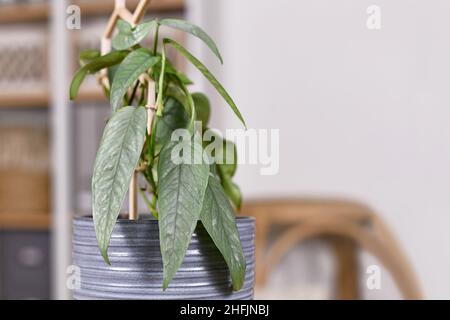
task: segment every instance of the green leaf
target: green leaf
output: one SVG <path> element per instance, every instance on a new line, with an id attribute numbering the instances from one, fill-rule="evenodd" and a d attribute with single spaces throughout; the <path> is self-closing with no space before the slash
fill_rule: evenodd
<path id="1" fill-rule="evenodd" d="M 242 199 L 240 188 L 231 180 L 237 169 L 237 151 L 236 146 L 234 143 L 223 138 L 217 134 L 213 133 L 214 140 L 211 142 L 206 142 L 205 150 L 209 150 L 210 147 L 215 147 L 211 150 L 213 159 L 216 164 L 217 172 L 221 180 L 222 186 L 226 194 L 236 209 L 240 210 Z"/>
<path id="2" fill-rule="evenodd" d="M 87 74 L 91 74 L 99 71 L 102 69 L 118 64 L 128 55 L 128 51 L 115 51 L 105 55 L 94 59 L 90 62 L 78 70 L 74 76 L 71 84 L 70 91 L 70 99 L 73 100 L 76 98 L 79 89 L 84 79 Z"/>
<path id="3" fill-rule="evenodd" d="M 117 27 L 119 31 L 119 32 L 124 33 L 131 32 L 132 30 L 132 26 L 126 21 L 122 19 L 118 19 L 117 23 Z"/>
<path id="4" fill-rule="evenodd" d="M 110 101 L 113 112 L 117 111 L 121 105 L 124 96 L 130 86 L 138 79 L 140 75 L 144 73 L 159 61 L 160 57 L 153 56 L 150 51 L 144 48 L 140 48 L 130 53 L 123 61 L 120 65 L 115 74 L 111 89 Z"/>
<path id="5" fill-rule="evenodd" d="M 115 75 L 120 65 L 115 65 L 108 68 L 108 75 L 109 83 L 113 83 Z"/>
<path id="6" fill-rule="evenodd" d="M 224 175 L 228 176 L 233 177 L 237 169 L 237 152 L 236 145 L 231 141 L 225 139 L 221 136 L 212 130 L 207 130 L 208 135 L 206 136 L 208 141 L 204 140 L 204 146 L 206 153 L 210 153 L 214 161 L 221 169 Z"/>
<path id="7" fill-rule="evenodd" d="M 172 64 L 166 56 L 166 58 L 165 73 L 168 79 L 169 79 L 174 82 L 180 82 L 185 85 L 188 85 L 193 84 L 192 80 L 191 80 L 184 74 L 175 69 L 175 68 Z M 154 77 L 155 79 L 159 78 L 161 70 L 161 63 L 159 63 L 152 68 L 152 72 L 154 72 Z"/>
<path id="8" fill-rule="evenodd" d="M 172 96 L 178 100 L 185 108 L 189 116 L 189 124 L 187 129 L 192 132 L 195 128 L 196 113 L 194 101 L 189 91 L 186 86 L 181 79 L 177 76 L 173 75 L 169 83 L 166 95 Z"/>
<path id="9" fill-rule="evenodd" d="M 135 45 L 140 43 L 150 32 L 153 29 L 157 26 L 157 22 L 153 20 L 153 21 L 146 22 L 138 25 L 136 27 L 132 28 L 130 24 L 122 20 L 119 20 L 117 25 L 120 32 L 113 38 L 112 43 L 113 48 L 117 50 L 124 50 L 129 48 Z"/>
<path id="10" fill-rule="evenodd" d="M 217 160 L 222 160 L 218 165 L 222 168 L 224 174 L 228 176 L 233 177 L 237 169 L 237 151 L 236 146 L 233 142 L 223 139 L 223 143 L 221 148 L 217 150 L 215 155 Z"/>
<path id="11" fill-rule="evenodd" d="M 210 116 L 210 105 L 209 100 L 205 94 L 201 93 L 193 93 L 192 96 L 194 103 L 196 111 L 196 120 L 202 122 L 202 128 L 206 128 L 209 122 Z"/>
<path id="12" fill-rule="evenodd" d="M 232 99 L 223 87 L 218 81 L 202 63 L 190 53 L 185 48 L 175 41 L 171 39 L 165 38 L 164 43 L 170 44 L 182 54 L 203 74 L 222 96 L 232 109 L 236 115 L 246 127 L 245 122 L 239 110 Z"/>
<path id="13" fill-rule="evenodd" d="M 161 59 L 161 69 L 160 74 L 158 80 L 158 93 L 156 103 L 157 112 L 156 113 L 157 116 L 162 116 L 162 109 L 164 108 L 163 104 L 164 92 L 164 76 L 166 72 L 166 67 L 165 69 L 166 63 L 166 58 L 165 49 L 164 47 L 162 52 Z"/>
<path id="14" fill-rule="evenodd" d="M 176 29 L 189 33 L 200 39 L 207 45 L 220 61 L 223 65 L 223 61 L 220 53 L 216 45 L 209 35 L 203 30 L 199 27 L 185 20 L 179 19 L 163 19 L 159 21 L 159 25 L 164 25 Z"/>
<path id="15" fill-rule="evenodd" d="M 79 88 L 84 80 L 86 76 L 89 72 L 88 71 L 85 67 L 83 67 L 77 71 L 72 80 L 70 88 L 70 100 L 74 100 L 78 94 Z"/>
<path id="16" fill-rule="evenodd" d="M 189 151 L 194 158 L 202 159 L 202 152 L 201 143 L 199 135 L 195 134 L 193 138 L 184 140 L 180 142 L 176 141 L 172 141 L 165 145 L 160 154 L 158 165 L 158 179 L 159 183 L 158 190 L 159 223 L 161 252 L 164 266 L 164 273 L 163 288 L 166 289 L 168 285 L 182 263 L 193 232 L 197 224 L 202 207 L 204 194 L 207 186 L 209 173 L 209 166 L 201 160 L 200 164 L 173 161 L 172 153 L 178 154 L 181 148 L 183 153 Z"/>
<path id="17" fill-rule="evenodd" d="M 185 85 L 189 85 L 193 84 L 192 80 L 191 80 L 184 74 L 174 69 L 174 67 L 167 67 L 166 65 L 166 72 L 169 78 L 171 79 L 171 76 L 177 78 L 181 83 Z"/>
<path id="18" fill-rule="evenodd" d="M 172 83 L 169 83 L 166 90 L 165 95 L 168 97 L 172 97 L 182 104 L 186 111 L 186 113 L 190 113 L 190 108 L 188 98 L 182 88 Z"/>
<path id="19" fill-rule="evenodd" d="M 81 51 L 79 55 L 80 63 L 82 65 L 84 65 L 97 58 L 101 56 L 101 54 L 99 50 L 93 50 L 89 49 L 87 50 Z"/>
<path id="20" fill-rule="evenodd" d="M 164 104 L 164 109 L 163 114 L 157 124 L 156 133 L 157 143 L 164 144 L 169 140 L 173 131 L 180 128 L 186 128 L 188 123 L 188 115 L 183 105 L 179 101 L 172 97 L 168 97 Z"/>
<path id="21" fill-rule="evenodd" d="M 224 258 L 229 268 L 233 285 L 233 290 L 237 291 L 241 289 L 245 279 L 246 263 L 235 220 L 235 216 L 232 208 L 227 198 L 217 177 L 210 175 L 204 199 L 200 218 L 202 223 Z"/>
<path id="22" fill-rule="evenodd" d="M 242 200 L 242 195 L 239 187 L 232 181 L 231 176 L 225 174 L 224 171 L 223 167 L 219 165 L 217 165 L 217 170 L 219 173 L 221 179 L 221 183 L 224 190 L 227 196 L 230 200 L 236 209 L 238 210 L 241 208 Z"/>
<path id="23" fill-rule="evenodd" d="M 145 108 L 128 106 L 123 108 L 112 116 L 106 126 L 95 161 L 92 182 L 92 202 L 94 223 L 99 247 L 104 260 L 109 264 L 109 259 L 107 253 L 111 235 L 125 196 L 127 192 L 131 177 L 139 160 L 145 139 L 147 118 L 147 113 Z"/>

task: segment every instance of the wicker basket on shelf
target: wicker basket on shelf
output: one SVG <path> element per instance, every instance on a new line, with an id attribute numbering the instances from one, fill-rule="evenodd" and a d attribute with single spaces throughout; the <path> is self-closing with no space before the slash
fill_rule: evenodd
<path id="1" fill-rule="evenodd" d="M 49 151 L 48 134 L 47 129 L 43 128 L 21 127 L 2 127 L 0 130 L 0 215 L 5 214 L 19 214 L 23 213 L 30 214 L 48 214 L 50 209 L 49 200 Z"/>

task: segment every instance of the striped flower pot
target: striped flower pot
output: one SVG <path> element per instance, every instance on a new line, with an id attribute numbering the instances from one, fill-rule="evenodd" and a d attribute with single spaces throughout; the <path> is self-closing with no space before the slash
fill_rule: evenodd
<path id="1" fill-rule="evenodd" d="M 75 299 L 252 299 L 254 283 L 254 252 L 255 222 L 254 218 L 237 218 L 237 224 L 247 264 L 245 282 L 242 289 L 236 293 L 232 291 L 230 275 L 226 264 L 220 253 L 201 224 L 198 225 L 193 236 L 182 265 L 166 291 L 162 291 L 163 267 L 159 243 L 159 233 L 157 220 L 151 219 L 141 219 L 137 221 L 119 219 L 113 232 L 108 252 L 111 263 L 111 267 L 104 262 L 97 245 L 93 221 L 91 217 L 76 217 L 74 221 L 73 256 L 74 264 L 80 271 L 80 284 L 73 292 Z"/>

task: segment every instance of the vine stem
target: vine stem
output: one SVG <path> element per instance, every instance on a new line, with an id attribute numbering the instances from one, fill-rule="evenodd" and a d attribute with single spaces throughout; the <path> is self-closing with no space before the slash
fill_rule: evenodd
<path id="1" fill-rule="evenodd" d="M 155 98 L 156 86 L 154 81 L 146 74 L 144 77 L 147 84 L 147 131 L 150 138 L 152 131 L 152 126 L 153 120 L 155 113 Z M 130 182 L 129 191 L 129 220 L 138 220 L 137 196 L 138 192 L 137 173 L 136 169 L 133 174 Z"/>
<path id="2" fill-rule="evenodd" d="M 157 23 L 153 36 L 153 55 L 156 55 L 157 53 L 158 42 L 159 34 L 159 23 L 156 19 Z"/>
<path id="3" fill-rule="evenodd" d="M 137 195 L 137 171 L 135 170 L 133 174 L 130 182 L 129 193 L 129 220 L 138 220 Z M 140 0 L 136 9 L 132 16 L 132 21 L 128 21 L 133 24 L 137 24 L 140 19 L 142 18 L 151 2 L 151 0 Z M 155 88 L 154 83 L 148 76 L 147 104 L 153 106 L 155 102 Z M 153 112 L 148 109 L 147 128 L 150 135 L 151 129 L 153 117 Z M 118 7 L 121 0 L 116 0 L 115 6 Z M 150 84 L 153 83 L 153 85 Z"/>

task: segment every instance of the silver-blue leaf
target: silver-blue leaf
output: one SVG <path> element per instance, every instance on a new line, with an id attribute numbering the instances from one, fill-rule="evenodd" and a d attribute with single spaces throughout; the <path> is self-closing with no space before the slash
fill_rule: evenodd
<path id="1" fill-rule="evenodd" d="M 193 24 L 188 21 L 180 19 L 166 18 L 168 19 L 163 19 L 159 21 L 159 24 L 167 26 L 176 29 L 189 33 L 200 39 L 207 45 L 220 61 L 223 64 L 223 60 L 217 46 L 210 36 L 203 30 L 199 27 Z"/>
<path id="2" fill-rule="evenodd" d="M 227 197 L 226 196 L 218 178 L 212 174 L 210 175 L 203 202 L 203 206 L 200 218 L 202 223 L 214 242 L 216 246 L 222 254 L 229 268 L 233 285 L 233 289 L 237 291 L 241 289 L 244 283 L 246 268 L 246 264 L 241 243 L 236 225 L 235 216 L 234 212 Z"/>
<path id="3" fill-rule="evenodd" d="M 201 142 L 198 136 L 194 134 L 194 138 L 181 141 L 170 141 L 163 148 L 159 156 L 158 169 L 158 178 L 159 182 L 158 191 L 159 224 L 161 253 L 163 261 L 163 271 L 164 277 L 163 284 L 163 288 L 166 289 L 182 263 L 193 232 L 197 224 L 202 207 L 204 194 L 208 183 L 209 165 L 202 161 L 199 164 L 173 161 L 172 155 L 177 150 L 191 150 L 192 159 L 202 159 L 202 149 Z"/>
<path id="4" fill-rule="evenodd" d="M 106 262 L 109 263 L 107 252 L 112 232 L 127 192 L 132 175 L 138 163 L 146 136 L 147 112 L 145 108 L 141 107 L 136 108 L 132 106 L 127 106 L 116 112 L 108 122 L 105 128 L 95 162 L 92 180 L 92 203 L 94 224 L 99 247 L 102 255 Z"/>
<path id="5" fill-rule="evenodd" d="M 153 56 L 149 50 L 144 48 L 140 48 L 130 53 L 122 62 L 115 73 L 113 82 L 111 88 L 110 99 L 111 107 L 114 114 L 121 106 L 123 97 L 127 91 L 140 76 L 157 63 L 158 63 L 161 57 Z"/>

